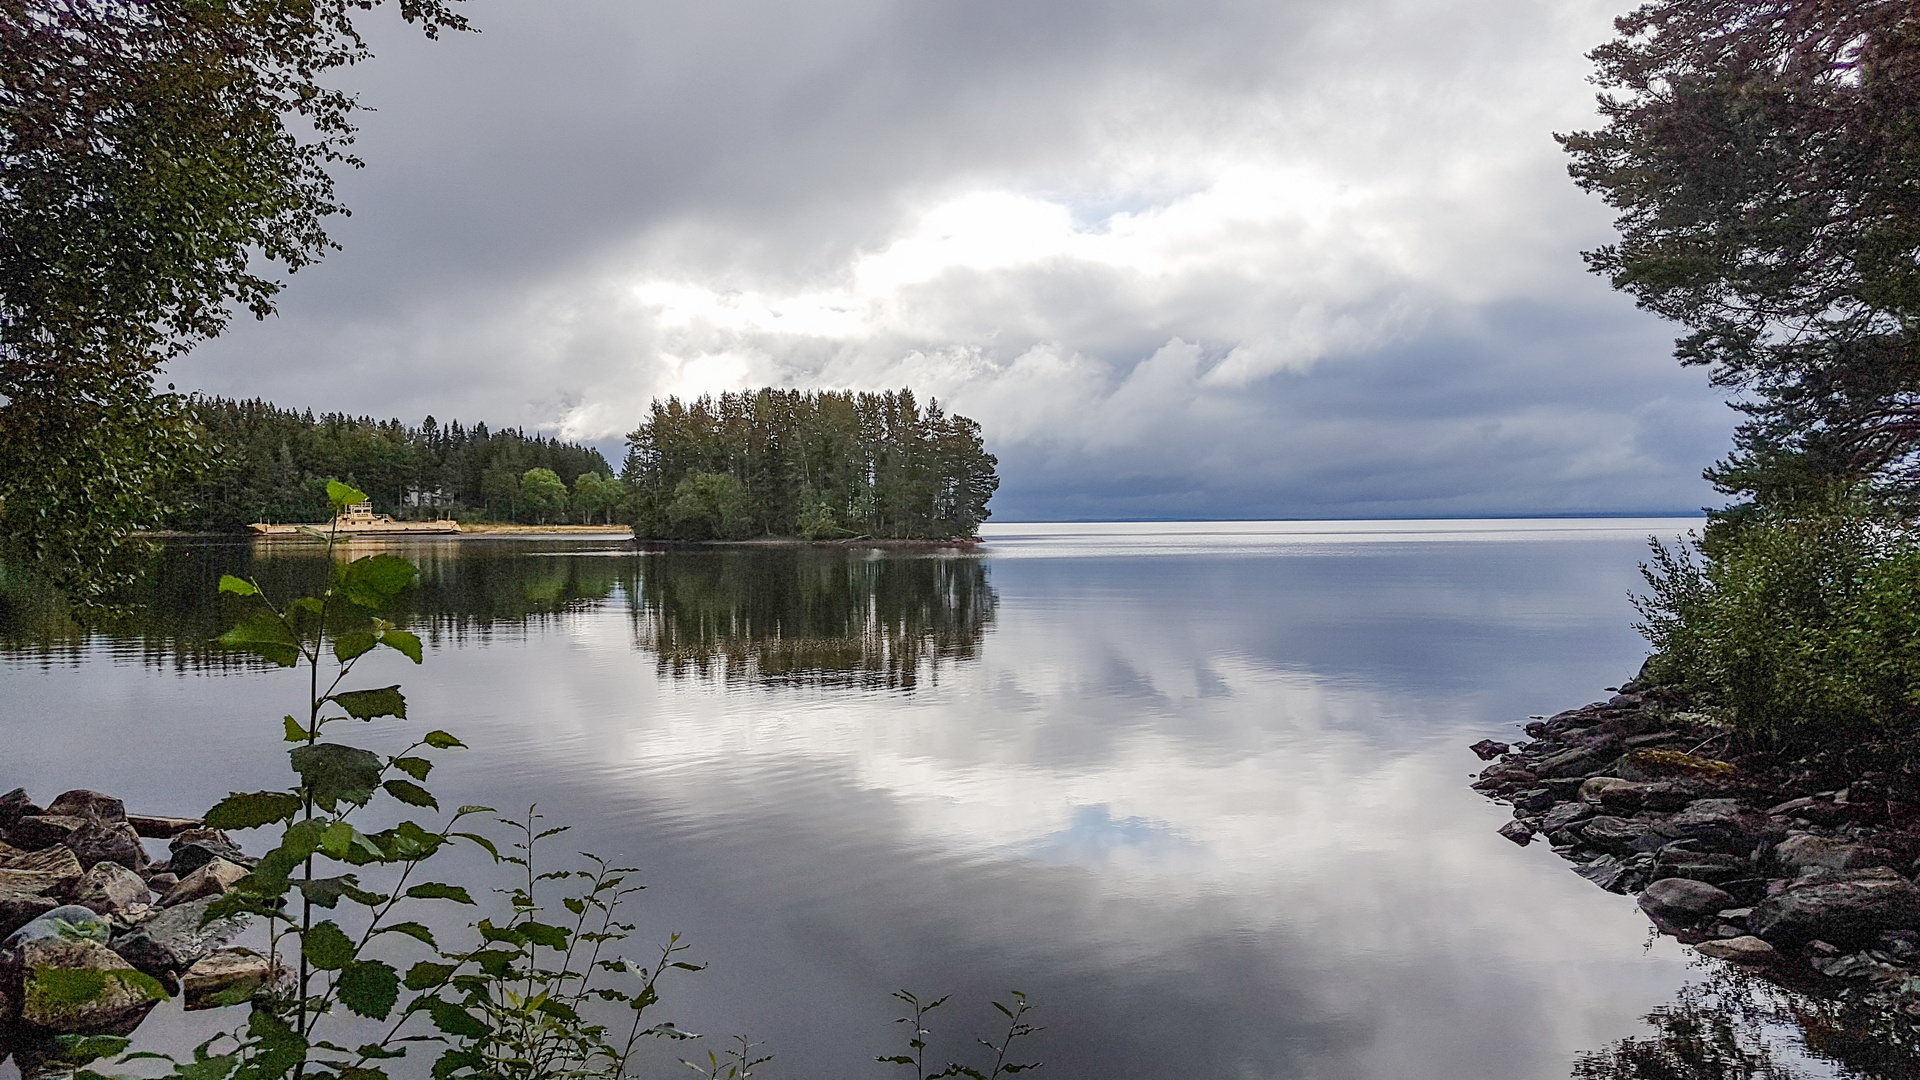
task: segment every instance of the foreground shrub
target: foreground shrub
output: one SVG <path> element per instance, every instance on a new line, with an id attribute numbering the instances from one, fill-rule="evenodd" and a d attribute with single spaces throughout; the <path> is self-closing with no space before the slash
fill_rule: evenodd
<path id="1" fill-rule="evenodd" d="M 1842 505 L 1826 512 L 1788 517 L 1761 515 L 1710 529 L 1706 542 L 1694 537 L 1672 548 L 1655 539 L 1652 560 L 1641 567 L 1651 592 L 1634 600 L 1644 620 L 1638 627 L 1656 648 L 1647 673 L 1653 682 L 1685 690 L 1695 704 L 1709 707 L 1744 732 L 1781 740 L 1849 732 L 1876 738 L 1910 736 L 1920 721 L 1920 545 L 1906 529 Z"/>

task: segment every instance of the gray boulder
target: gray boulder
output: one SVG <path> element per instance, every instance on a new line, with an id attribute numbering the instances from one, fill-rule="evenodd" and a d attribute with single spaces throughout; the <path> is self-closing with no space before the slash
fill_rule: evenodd
<path id="1" fill-rule="evenodd" d="M 90 868 L 103 861 L 116 863 L 137 872 L 151 863 L 139 837 L 131 825 L 124 821 L 109 821 L 87 818 L 82 826 L 71 833 L 65 841 L 84 866 Z"/>
<path id="2" fill-rule="evenodd" d="M 1580 802 L 1567 802 L 1556 805 L 1543 816 L 1538 830 L 1550 836 L 1565 830 L 1570 826 L 1593 816 L 1594 812 L 1592 807 Z"/>
<path id="3" fill-rule="evenodd" d="M 124 913 L 140 905 L 151 905 L 154 897 L 147 884 L 140 876 L 118 863 L 103 861 L 90 868 L 73 889 L 73 902 L 103 915 Z"/>
<path id="4" fill-rule="evenodd" d="M 1685 878 L 1717 885 L 1753 876 L 1752 865 L 1746 858 L 1720 853 L 1694 851 L 1677 845 L 1669 844 L 1658 851 L 1650 870 L 1650 876 L 1656 880 L 1667 878 Z"/>
<path id="5" fill-rule="evenodd" d="M 34 920 L 60 906 L 58 900 L 36 892 L 24 892 L 0 888 L 0 937 L 8 936 Z"/>
<path id="6" fill-rule="evenodd" d="M 45 813 L 50 815 L 87 817 L 105 821 L 125 821 L 127 816 L 123 802 L 116 798 L 85 789 L 76 789 L 59 795 L 47 807 Z"/>
<path id="7" fill-rule="evenodd" d="M 229 943 L 246 926 L 242 918 L 221 918 L 203 927 L 200 922 L 217 897 L 206 897 L 166 909 L 112 942 L 113 949 L 139 969 L 156 974 L 182 971 Z"/>
<path id="8" fill-rule="evenodd" d="M 7 842 L 17 847 L 31 851 L 62 843 L 90 819 L 74 815 L 33 814 L 19 817 L 9 828 L 6 835 Z"/>
<path id="9" fill-rule="evenodd" d="M 52 847 L 12 857 L 0 868 L 0 891 L 29 892 L 46 894 L 57 898 L 66 895 L 84 873 L 84 868 L 71 850 L 61 844 Z"/>
<path id="10" fill-rule="evenodd" d="M 1687 878 L 1670 877 L 1653 882 L 1640 894 L 1638 905 L 1650 915 L 1674 925 L 1690 925 L 1735 904 L 1734 897 L 1713 885 Z"/>
<path id="11" fill-rule="evenodd" d="M 1920 929 L 1920 887 L 1889 870 L 1868 870 L 1848 880 L 1831 880 L 1793 886 L 1756 904 L 1748 919 L 1751 931 L 1777 945 L 1796 945 L 1815 938 L 1844 945 L 1872 943 L 1883 930 Z"/>
<path id="12" fill-rule="evenodd" d="M 1595 816 L 1573 829 L 1587 845 L 1599 850 L 1617 854 L 1633 851 L 1651 835 L 1653 829 L 1645 822 L 1613 816 Z"/>
<path id="13" fill-rule="evenodd" d="M 1774 857 L 1783 868 L 1797 876 L 1811 869 L 1852 870 L 1891 865 L 1897 860 L 1892 853 L 1856 843 L 1851 843 L 1810 834 L 1796 834 L 1782 841 L 1774 848 Z"/>
<path id="14" fill-rule="evenodd" d="M 232 863 L 251 868 L 258 860 L 247 856 L 222 830 L 202 828 L 187 829 L 170 841 L 168 871 L 183 879 L 215 858 L 222 858 Z"/>

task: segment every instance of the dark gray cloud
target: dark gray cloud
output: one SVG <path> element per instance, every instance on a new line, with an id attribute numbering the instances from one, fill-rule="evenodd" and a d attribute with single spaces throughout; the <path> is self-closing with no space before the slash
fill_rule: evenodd
<path id="1" fill-rule="evenodd" d="M 325 408 L 524 424 L 612 445 L 656 395 L 769 384 L 873 389 L 911 383 L 982 421 L 1007 481 L 995 506 L 1002 517 L 1403 515 L 1692 509 L 1710 498 L 1697 472 L 1722 446 L 1732 419 L 1700 378 L 1669 359 L 1671 332 L 1582 273 L 1576 252 L 1608 236 L 1606 209 L 1571 188 L 1549 134 L 1591 122 L 1584 50 L 1608 35 L 1608 5 L 1514 0 L 1102 3 L 512 4 L 470 3 L 480 33 L 425 42 L 376 17 L 376 60 L 350 75 L 369 106 L 360 148 L 370 167 L 342 178 L 354 216 L 334 230 L 344 249 L 292 281 L 277 319 L 241 325 L 176 366 L 183 385 Z"/>

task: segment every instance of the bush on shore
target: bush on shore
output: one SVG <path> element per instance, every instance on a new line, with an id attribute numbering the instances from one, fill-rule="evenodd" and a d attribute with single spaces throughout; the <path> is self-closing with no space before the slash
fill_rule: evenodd
<path id="1" fill-rule="evenodd" d="M 1672 548 L 1654 539 L 1652 560 L 1641 567 L 1651 593 L 1633 598 L 1644 621 L 1637 626 L 1655 647 L 1644 681 L 1684 691 L 1693 705 L 1706 707 L 1744 733 L 1787 743 L 1851 733 L 1877 741 L 1904 740 L 1920 728 L 1920 542 L 1903 523 L 1873 514 L 1858 500 L 1839 496 L 1810 511 L 1763 511 L 1715 520 L 1704 538 L 1694 537 Z"/>

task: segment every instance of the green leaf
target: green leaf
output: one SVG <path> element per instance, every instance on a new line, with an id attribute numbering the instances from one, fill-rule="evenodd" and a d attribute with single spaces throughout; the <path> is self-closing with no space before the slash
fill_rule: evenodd
<path id="1" fill-rule="evenodd" d="M 322 970 L 341 970 L 354 961 L 356 952 L 353 942 L 336 924 L 329 920 L 315 924 L 302 934 L 302 953 L 310 964 Z"/>
<path id="2" fill-rule="evenodd" d="M 241 596 L 252 596 L 260 594 L 258 588 L 250 582 L 230 574 L 223 574 L 219 580 L 218 589 L 219 593 L 228 593 Z"/>
<path id="3" fill-rule="evenodd" d="M 406 780 L 394 779 L 384 783 L 381 787 L 396 799 L 409 805 L 438 809 L 437 799 L 423 787 Z"/>
<path id="4" fill-rule="evenodd" d="M 353 963 L 343 971 L 336 985 L 340 1001 L 356 1014 L 373 1019 L 385 1019 L 390 1013 L 397 999 L 400 981 L 399 976 L 393 967 L 379 960 L 361 960 Z"/>
<path id="5" fill-rule="evenodd" d="M 54 1041 L 57 1050 L 55 1057 L 63 1063 L 75 1066 L 82 1066 L 102 1057 L 117 1055 L 125 1051 L 131 1043 L 129 1038 L 113 1035 L 94 1035 L 65 1034 L 55 1036 Z"/>
<path id="6" fill-rule="evenodd" d="M 497 861 L 501 860 L 501 856 L 493 841 L 483 835 L 470 832 L 452 832 L 449 836 L 468 840 L 487 850 L 493 857 Z"/>
<path id="7" fill-rule="evenodd" d="M 341 572 L 341 586 L 348 600 L 357 605 L 375 610 L 384 610 L 398 594 L 413 584 L 418 576 L 418 568 L 408 560 L 385 552 L 353 560 Z"/>
<path id="8" fill-rule="evenodd" d="M 292 667 L 300 656 L 298 639 L 282 619 L 270 611 L 260 610 L 252 613 L 240 624 L 215 639 L 219 647 L 257 654 L 279 666 Z"/>
<path id="9" fill-rule="evenodd" d="M 390 764 L 406 773 L 419 781 L 424 781 L 433 768 L 433 763 L 427 759 L 416 757 L 398 757 L 391 760 Z"/>
<path id="10" fill-rule="evenodd" d="M 375 1043 L 368 1043 L 361 1046 L 357 1049 L 357 1053 L 360 1057 L 368 1059 L 395 1059 L 405 1057 L 405 1048 L 392 1049 Z"/>
<path id="11" fill-rule="evenodd" d="M 406 891 L 405 896 L 416 899 L 442 899 L 473 906 L 475 902 L 464 887 L 436 882 L 429 882 L 413 886 Z"/>
<path id="12" fill-rule="evenodd" d="M 368 496 L 363 492 L 339 481 L 328 479 L 327 490 L 329 501 L 336 512 L 358 503 L 368 501 Z"/>
<path id="13" fill-rule="evenodd" d="M 557 950 L 566 949 L 569 932 L 564 928 L 535 921 L 527 921 L 517 924 L 517 928 L 528 942 Z"/>
<path id="14" fill-rule="evenodd" d="M 391 1080 L 388 1073 L 382 1068 L 370 1066 L 336 1065 L 338 1080 Z M 381 1014 L 382 1019 L 386 1014 Z"/>
<path id="15" fill-rule="evenodd" d="M 366 721 L 385 716 L 406 717 L 406 703 L 397 683 L 388 687 L 343 692 L 332 695 L 327 699 L 337 703 L 353 718 Z"/>
<path id="16" fill-rule="evenodd" d="M 421 740 L 434 749 L 465 748 L 465 744 L 447 732 L 439 730 L 435 730 L 427 733 Z"/>
<path id="17" fill-rule="evenodd" d="M 398 861 L 423 858 L 429 855 L 446 841 L 440 834 L 428 831 L 413 821 L 403 821 L 394 827 L 376 834 L 372 837 L 389 861 Z"/>
<path id="18" fill-rule="evenodd" d="M 384 770 L 384 763 L 378 755 L 366 750 L 335 743 L 320 743 L 296 747 L 290 751 L 291 767 L 302 777 L 304 787 L 319 807 L 332 813 L 341 801 L 363 807 L 371 798 Z"/>
<path id="19" fill-rule="evenodd" d="M 490 1033 L 492 1028 L 456 1005 L 437 998 L 427 1000 L 426 1008 L 435 1027 L 448 1034 L 463 1038 L 477 1039 Z"/>
<path id="20" fill-rule="evenodd" d="M 284 741 L 292 743 L 299 743 L 311 741 L 311 734 L 290 715 L 283 716 L 285 728 Z"/>
<path id="21" fill-rule="evenodd" d="M 422 645 L 418 636 L 410 632 L 396 629 L 388 629 L 380 632 L 377 636 L 381 644 L 400 652 L 417 664 L 423 663 Z"/>
<path id="22" fill-rule="evenodd" d="M 417 939 L 428 945 L 437 949 L 437 944 L 429 928 L 423 924 L 412 921 L 407 921 L 380 928 L 379 933 L 400 933 Z"/>
<path id="23" fill-rule="evenodd" d="M 291 879 L 289 884 L 300 891 L 307 900 L 316 906 L 329 909 L 336 907 L 340 899 L 344 897 L 369 906 L 376 905 L 385 901 L 388 897 L 359 888 L 357 876 L 349 874 L 326 878 L 306 879 Z"/>
<path id="24" fill-rule="evenodd" d="M 270 791 L 247 794 L 231 793 L 208 811 L 204 818 L 204 827 L 218 829 L 246 829 L 289 820 L 301 810 L 303 803 L 299 796 L 289 792 Z"/>
<path id="25" fill-rule="evenodd" d="M 423 961 L 414 964 L 408 971 L 403 983 L 411 991 L 423 991 L 443 983 L 457 970 L 457 966 Z"/>
<path id="26" fill-rule="evenodd" d="M 352 631 L 336 635 L 332 648 L 336 657 L 342 663 L 348 662 L 370 651 L 378 644 L 378 638 L 370 631 Z"/>

